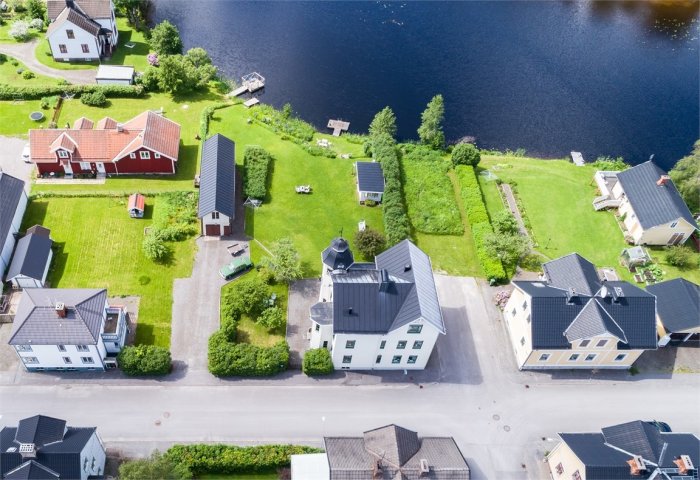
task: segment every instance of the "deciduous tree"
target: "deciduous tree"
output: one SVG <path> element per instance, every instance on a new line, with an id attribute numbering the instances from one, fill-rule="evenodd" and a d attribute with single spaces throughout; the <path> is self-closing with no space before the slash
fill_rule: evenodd
<path id="1" fill-rule="evenodd" d="M 444 119 L 444 103 L 442 95 L 439 94 L 433 97 L 422 114 L 422 122 L 418 130 L 419 137 L 422 143 L 436 149 L 444 149 L 445 140 L 442 123 Z"/>
<path id="2" fill-rule="evenodd" d="M 149 43 L 153 50 L 160 55 L 170 55 L 181 54 L 183 49 L 183 44 L 178 29 L 166 19 L 153 28 L 151 31 L 151 37 Z"/>
<path id="3" fill-rule="evenodd" d="M 695 144 L 692 153 L 678 161 L 674 168 L 670 170 L 669 174 L 679 192 L 688 206 L 692 213 L 700 212 L 700 139 Z"/>
<path id="4" fill-rule="evenodd" d="M 298 252 L 294 246 L 293 242 L 290 238 L 286 237 L 280 239 L 271 246 L 270 251 L 271 255 L 265 257 L 260 261 L 263 265 L 270 269 L 277 281 L 284 282 L 289 282 L 301 278 L 302 274 L 302 270 Z"/>

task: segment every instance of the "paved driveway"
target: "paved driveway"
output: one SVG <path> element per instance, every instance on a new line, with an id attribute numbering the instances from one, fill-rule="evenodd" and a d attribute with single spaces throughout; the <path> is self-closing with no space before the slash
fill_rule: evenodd
<path id="1" fill-rule="evenodd" d="M 33 164 L 26 163 L 22 160 L 21 155 L 24 146 L 28 143 L 28 139 L 0 136 L 0 168 L 3 172 L 25 181 L 25 188 L 28 193 L 31 187 L 31 180 L 33 168 Z"/>
<path id="2" fill-rule="evenodd" d="M 310 327 L 309 312 L 310 307 L 318 301 L 320 283 L 318 278 L 301 280 L 294 282 L 290 285 L 289 292 L 286 335 L 286 339 L 290 347 L 290 368 L 300 369 L 302 364 L 303 356 L 304 352 L 309 348 L 309 339 L 305 337 Z"/>
<path id="3" fill-rule="evenodd" d="M 42 38 L 23 43 L 14 43 L 0 44 L 0 52 L 18 59 L 26 65 L 31 70 L 46 76 L 62 79 L 65 79 L 74 84 L 91 84 L 95 83 L 96 69 L 74 70 L 61 70 L 48 67 L 42 64 L 36 59 L 35 50 Z"/>

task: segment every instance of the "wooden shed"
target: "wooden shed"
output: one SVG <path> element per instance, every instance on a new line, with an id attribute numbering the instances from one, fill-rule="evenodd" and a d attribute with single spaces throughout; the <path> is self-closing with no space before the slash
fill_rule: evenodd
<path id="1" fill-rule="evenodd" d="M 137 193 L 129 196 L 128 203 L 128 207 L 127 207 L 129 214 L 132 218 L 143 218 L 145 206 L 145 197 L 142 195 Z"/>

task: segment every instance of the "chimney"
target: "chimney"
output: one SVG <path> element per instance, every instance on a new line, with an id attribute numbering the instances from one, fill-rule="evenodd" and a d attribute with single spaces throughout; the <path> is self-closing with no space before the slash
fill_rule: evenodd
<path id="1" fill-rule="evenodd" d="M 674 460 L 674 464 L 678 467 L 680 475 L 687 475 L 689 471 L 694 470 L 694 466 L 691 459 L 688 455 L 682 455 Z"/>
<path id="2" fill-rule="evenodd" d="M 391 284 L 392 283 L 387 270 L 383 268 L 380 272 L 380 278 L 379 291 L 382 292 L 388 292 Z"/>
<path id="3" fill-rule="evenodd" d="M 21 443 L 19 448 L 19 452 L 23 460 L 28 458 L 31 459 L 36 458 L 36 453 L 35 444 L 31 443 Z"/>
<path id="4" fill-rule="evenodd" d="M 668 175 L 661 175 L 659 179 L 656 183 L 659 186 L 664 186 L 670 180 L 670 176 Z"/>
<path id="5" fill-rule="evenodd" d="M 421 477 L 427 477 L 430 471 L 430 468 L 427 459 L 419 459 Z"/>
<path id="6" fill-rule="evenodd" d="M 59 318 L 66 318 L 67 313 L 67 309 L 64 303 L 62 302 L 57 302 L 55 305 L 55 310 Z"/>
<path id="7" fill-rule="evenodd" d="M 124 131 L 124 127 L 122 123 L 117 123 L 116 128 L 117 132 L 122 132 Z"/>
<path id="8" fill-rule="evenodd" d="M 352 315 L 353 313 L 353 309 L 352 307 L 348 307 L 347 309 L 347 313 L 348 315 Z"/>
<path id="9" fill-rule="evenodd" d="M 404 272 L 410 271 L 411 269 L 412 268 L 410 263 L 408 263 L 404 265 Z"/>
<path id="10" fill-rule="evenodd" d="M 568 287 L 566 297 L 567 295 L 567 303 L 569 304 L 573 304 L 576 297 L 577 298 L 578 297 L 577 293 L 573 287 Z"/>
<path id="11" fill-rule="evenodd" d="M 630 460 L 626 461 L 630 467 L 630 474 L 634 476 L 640 476 L 644 472 L 646 472 L 646 467 L 643 460 L 641 456 L 634 455 Z"/>

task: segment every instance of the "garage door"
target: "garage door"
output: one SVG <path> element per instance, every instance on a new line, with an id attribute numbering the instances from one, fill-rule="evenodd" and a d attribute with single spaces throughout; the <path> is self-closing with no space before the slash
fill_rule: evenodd
<path id="1" fill-rule="evenodd" d="M 224 235 L 231 235 L 231 226 L 229 225 L 225 225 L 224 228 Z"/>
<path id="2" fill-rule="evenodd" d="M 219 225 L 215 225 L 208 224 L 205 228 L 205 235 L 210 236 L 219 236 L 220 234 L 220 227 Z"/>

